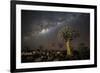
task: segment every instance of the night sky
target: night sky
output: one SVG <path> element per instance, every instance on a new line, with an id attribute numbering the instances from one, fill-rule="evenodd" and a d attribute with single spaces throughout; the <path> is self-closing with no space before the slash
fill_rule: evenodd
<path id="1" fill-rule="evenodd" d="M 22 36 L 21 34 L 22 40 L 22 49 L 25 49 L 26 47 L 30 49 L 38 49 L 41 45 L 43 48 L 44 49 L 48 49 L 61 50 L 65 50 L 64 41 L 58 39 L 60 38 L 57 37 L 58 33 L 61 29 L 62 28 L 66 26 L 67 28 L 67 26 L 72 28 L 73 29 L 77 30 L 79 32 L 80 36 L 72 40 L 72 42 L 73 46 L 76 50 L 78 46 L 78 44 L 83 43 L 88 47 L 91 45 L 89 45 L 90 41 L 90 14 L 88 13 L 84 13 L 68 12 L 61 12 L 45 11 L 39 11 L 25 10 L 21 10 L 21 32 Z"/>

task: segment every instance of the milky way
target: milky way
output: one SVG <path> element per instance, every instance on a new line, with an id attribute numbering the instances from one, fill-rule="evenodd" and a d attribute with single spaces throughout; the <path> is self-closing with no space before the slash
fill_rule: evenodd
<path id="1" fill-rule="evenodd" d="M 31 49 L 35 49 L 40 47 L 38 46 L 43 46 L 45 50 L 46 49 L 51 49 L 50 46 L 51 45 L 53 44 L 55 46 L 51 48 L 54 49 L 59 49 L 59 46 L 56 45 L 63 44 L 64 44 L 63 41 L 59 41 L 57 37 L 58 31 L 62 28 L 66 26 L 71 27 L 74 29 L 78 30 L 80 34 L 80 37 L 73 40 L 73 46 L 76 47 L 77 47 L 79 43 L 85 43 L 89 48 L 90 39 L 89 41 L 90 37 L 90 14 L 88 13 L 83 13 L 67 12 L 60 12 L 44 11 L 36 11 L 26 10 L 22 10 L 21 13 L 21 21 L 22 19 L 21 25 L 22 31 L 21 29 L 22 43 L 22 49 L 26 48 L 27 47 Z M 65 49 L 65 47 L 61 47 L 63 48 L 59 50 L 61 50 Z"/>

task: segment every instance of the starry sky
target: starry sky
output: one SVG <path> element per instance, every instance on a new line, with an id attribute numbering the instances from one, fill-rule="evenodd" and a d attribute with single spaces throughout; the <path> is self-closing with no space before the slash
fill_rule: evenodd
<path id="1" fill-rule="evenodd" d="M 59 39 L 58 34 L 59 31 L 64 27 L 71 27 L 73 29 L 77 30 L 79 32 L 80 36 L 72 40 L 72 42 L 73 46 L 76 50 L 78 46 L 78 44 L 83 43 L 88 47 L 91 45 L 89 45 L 90 43 L 90 39 L 89 41 L 90 37 L 90 14 L 88 13 L 84 13 L 68 12 L 63 12 L 47 11 L 43 11 L 27 10 L 21 10 L 21 37 L 22 45 L 22 49 L 25 49 L 26 47 L 30 49 L 38 49 L 41 45 L 43 49 L 48 49 L 59 50 L 63 50 L 65 49 L 64 42 L 64 41 Z"/>

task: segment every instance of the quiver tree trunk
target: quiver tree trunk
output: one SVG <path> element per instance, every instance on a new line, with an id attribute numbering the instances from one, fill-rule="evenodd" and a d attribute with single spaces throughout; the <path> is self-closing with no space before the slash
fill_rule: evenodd
<path id="1" fill-rule="evenodd" d="M 72 56 L 72 47 L 71 40 L 69 39 L 65 42 L 67 51 L 67 56 Z"/>

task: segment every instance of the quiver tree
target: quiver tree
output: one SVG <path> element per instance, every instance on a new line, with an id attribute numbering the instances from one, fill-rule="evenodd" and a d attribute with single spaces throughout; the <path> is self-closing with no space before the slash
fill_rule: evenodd
<path id="1" fill-rule="evenodd" d="M 78 36 L 79 36 L 79 33 L 71 28 L 72 27 L 63 27 L 58 33 L 58 37 L 59 35 L 61 39 L 64 39 L 65 45 L 67 52 L 67 56 L 72 56 L 73 55 L 72 51 L 73 53 L 72 49 L 73 50 L 72 44 L 72 40 Z"/>

